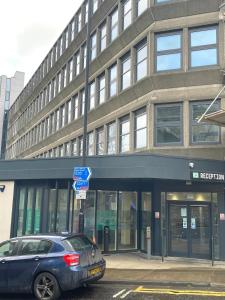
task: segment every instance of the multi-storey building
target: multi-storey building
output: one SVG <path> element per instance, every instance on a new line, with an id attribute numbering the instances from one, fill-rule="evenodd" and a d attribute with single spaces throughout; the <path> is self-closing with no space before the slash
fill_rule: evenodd
<path id="1" fill-rule="evenodd" d="M 5 157 L 6 140 L 7 134 L 8 120 L 7 122 L 9 109 L 10 108 L 16 99 L 19 94 L 22 90 L 24 86 L 24 74 L 25 73 L 16 71 L 14 76 L 10 78 L 8 78 L 4 75 L 0 76 L 0 157 L 3 158 Z"/>
<path id="2" fill-rule="evenodd" d="M 87 200 L 83 204 L 85 231 L 89 236 L 94 236 L 101 247 L 103 243 L 103 230 L 106 225 L 110 227 L 110 250 L 146 250 L 146 227 L 151 226 L 152 244 L 152 253 L 165 255 L 224 259 L 225 244 L 222 238 L 224 228 L 224 203 L 224 130 L 218 126 L 204 122 L 198 123 L 198 119 L 218 93 L 224 84 L 225 45 L 223 0 L 92 0 L 91 4 L 90 35 L 88 123 L 87 148 L 88 156 L 87 163 L 94 169 Z M 85 94 L 85 75 L 87 51 L 86 43 L 87 37 L 88 2 L 84 2 L 51 49 L 35 73 L 10 109 L 6 158 L 11 160 L 20 159 L 25 160 L 4 162 L 3 167 L 8 170 L 7 176 L 0 171 L 0 180 L 13 180 L 15 187 L 11 235 L 44 231 L 77 230 L 79 202 L 74 199 L 71 179 L 73 166 L 80 165 L 83 142 L 83 121 Z M 224 92 L 209 111 L 215 111 L 225 106 Z M 16 166 L 21 168 L 20 174 L 12 174 Z"/>

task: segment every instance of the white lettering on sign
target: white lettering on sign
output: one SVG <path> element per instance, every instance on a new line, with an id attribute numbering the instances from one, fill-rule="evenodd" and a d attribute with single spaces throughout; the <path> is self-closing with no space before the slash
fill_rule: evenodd
<path id="1" fill-rule="evenodd" d="M 210 173 L 206 173 L 200 172 L 200 179 L 216 180 L 224 181 L 225 179 L 225 178 L 224 174 Z"/>

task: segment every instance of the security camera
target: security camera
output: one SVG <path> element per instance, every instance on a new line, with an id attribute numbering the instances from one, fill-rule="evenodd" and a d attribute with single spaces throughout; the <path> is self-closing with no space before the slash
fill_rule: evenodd
<path id="1" fill-rule="evenodd" d="M 5 185 L 0 185 L 0 192 L 4 192 L 5 188 Z"/>
<path id="2" fill-rule="evenodd" d="M 189 166 L 190 168 L 194 168 L 194 163 L 193 162 L 189 162 Z"/>

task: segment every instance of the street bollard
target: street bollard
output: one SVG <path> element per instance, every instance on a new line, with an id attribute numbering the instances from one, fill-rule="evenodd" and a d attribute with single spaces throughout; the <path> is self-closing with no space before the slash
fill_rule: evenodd
<path id="1" fill-rule="evenodd" d="M 146 231 L 147 247 L 147 259 L 150 260 L 151 258 L 151 227 L 149 226 L 146 227 Z"/>
<path id="2" fill-rule="evenodd" d="M 104 254 L 107 255 L 109 254 L 109 226 L 104 226 Z"/>

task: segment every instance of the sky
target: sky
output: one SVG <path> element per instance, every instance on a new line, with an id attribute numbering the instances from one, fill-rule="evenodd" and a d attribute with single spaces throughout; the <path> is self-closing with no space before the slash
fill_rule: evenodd
<path id="1" fill-rule="evenodd" d="M 1 7 L 0 16 L 0 35 L 1 39 L 0 50 L 0 76 L 5 75 L 8 77 L 12 77 L 16 71 L 21 71 L 25 72 L 25 84 L 27 83 L 39 66 L 53 45 L 84 0 L 0 0 Z"/>

